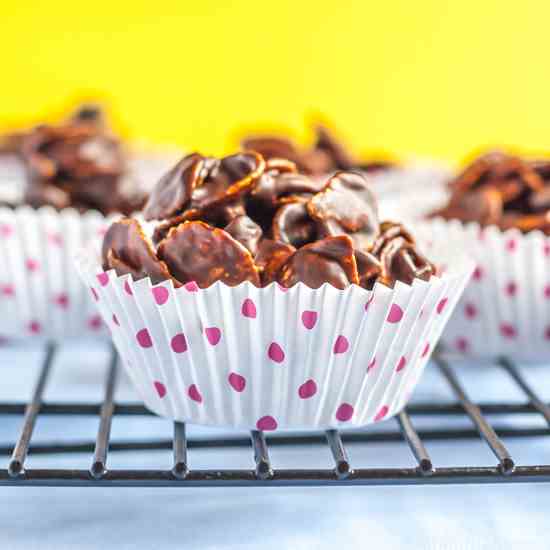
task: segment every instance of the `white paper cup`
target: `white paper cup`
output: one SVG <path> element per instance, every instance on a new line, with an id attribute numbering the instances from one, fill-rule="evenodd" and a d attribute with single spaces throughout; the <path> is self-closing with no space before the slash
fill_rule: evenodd
<path id="1" fill-rule="evenodd" d="M 117 215 L 106 217 L 94 210 L 83 214 L 70 208 L 57 211 L 50 207 L 36 209 L 23 205 L 15 208 L 0 207 L 0 260 L 2 267 L 0 271 L 0 339 L 40 338 L 59 341 L 67 339 L 95 337 L 108 338 L 109 334 L 92 302 L 91 290 L 83 286 L 74 268 L 74 256 L 91 240 L 97 240 Z M 121 183 L 131 193 L 136 191 L 147 192 L 153 187 L 162 174 L 177 161 L 175 149 L 157 149 L 132 147 L 128 157 L 128 171 Z M 26 183 L 25 171 L 21 162 L 15 155 L 2 155 L 0 159 L 0 201 L 16 204 L 23 200 Z"/>
<path id="2" fill-rule="evenodd" d="M 14 209 L 0 207 L 0 310 L 0 336 L 4 338 L 43 338 L 57 340 L 78 337 L 109 337 L 94 306 L 90 289 L 82 284 L 74 268 L 74 255 L 90 240 L 97 239 L 111 222 L 98 212 L 79 213 L 71 208 L 58 212 L 48 206 L 36 210 L 25 205 Z"/>
<path id="3" fill-rule="evenodd" d="M 473 263 L 464 258 L 444 258 L 449 270 L 441 277 L 434 277 L 428 282 L 416 280 L 412 286 L 397 283 L 393 290 L 378 283 L 372 292 L 353 285 L 341 291 L 327 284 L 316 291 L 301 284 L 287 290 L 276 284 L 258 289 L 247 282 L 231 288 L 219 282 L 202 291 L 192 282 L 176 290 L 170 281 L 153 286 L 148 278 L 136 282 L 129 276 L 118 277 L 114 271 L 103 273 L 97 256 L 88 251 L 77 258 L 77 265 L 84 281 L 98 297 L 96 304 L 109 327 L 124 365 L 147 407 L 159 415 L 176 420 L 201 424 L 267 430 L 287 428 L 325 428 L 331 426 L 360 426 L 393 416 L 403 408 L 415 386 L 449 316 L 460 296 L 473 268 Z"/>
<path id="4" fill-rule="evenodd" d="M 452 249 L 465 251 L 476 263 L 476 269 L 442 337 L 442 341 L 449 349 L 472 356 L 492 358 L 499 356 L 505 356 L 519 360 L 539 360 L 548 358 L 550 351 L 550 239 L 537 230 L 524 234 L 515 229 L 503 231 L 494 226 L 482 228 L 476 223 L 464 224 L 457 220 L 451 221 L 436 219 L 415 224 L 415 233 L 420 239 L 441 245 L 445 243 Z"/>

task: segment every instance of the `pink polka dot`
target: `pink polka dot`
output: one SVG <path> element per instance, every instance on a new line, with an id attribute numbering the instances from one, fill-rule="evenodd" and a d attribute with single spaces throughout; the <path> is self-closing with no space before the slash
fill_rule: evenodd
<path id="1" fill-rule="evenodd" d="M 29 323 L 28 328 L 29 332 L 33 334 L 37 334 L 41 333 L 42 329 L 42 328 L 41 324 L 37 321 L 34 320 Z"/>
<path id="2" fill-rule="evenodd" d="M 221 331 L 219 328 L 215 327 L 208 327 L 204 329 L 205 335 L 208 341 L 212 346 L 216 346 L 219 342 L 221 338 Z"/>
<path id="3" fill-rule="evenodd" d="M 62 246 L 64 243 L 63 236 L 58 233 L 51 233 L 49 234 L 48 235 L 48 242 L 53 245 L 58 246 Z"/>
<path id="4" fill-rule="evenodd" d="M 517 336 L 517 332 L 516 328 L 510 323 L 505 322 L 501 323 L 499 328 L 500 330 L 501 335 L 505 338 L 509 339 L 513 339 Z"/>
<path id="5" fill-rule="evenodd" d="M 100 316 L 98 315 L 93 315 L 88 321 L 88 326 L 90 330 L 96 331 L 102 328 L 102 320 Z"/>
<path id="6" fill-rule="evenodd" d="M 14 285 L 10 284 L 4 284 L 6 285 L 2 285 L 0 290 L 2 295 L 6 297 L 11 297 L 15 296 L 15 289 Z"/>
<path id="7" fill-rule="evenodd" d="M 14 227 L 8 224 L 0 224 L 0 235 L 4 238 L 10 237 L 14 232 Z"/>
<path id="8" fill-rule="evenodd" d="M 550 299 L 550 284 L 549 284 L 545 286 L 544 291 L 544 296 L 546 299 Z"/>
<path id="9" fill-rule="evenodd" d="M 370 362 L 367 367 L 367 373 L 371 371 L 376 365 L 376 355 Z"/>
<path id="10" fill-rule="evenodd" d="M 184 284 L 184 288 L 189 292 L 198 292 L 199 290 L 199 288 L 196 282 L 195 281 L 191 281 Z"/>
<path id="11" fill-rule="evenodd" d="M 54 297 L 54 303 L 63 309 L 67 309 L 69 304 L 69 298 L 67 294 L 63 292 Z"/>
<path id="12" fill-rule="evenodd" d="M 188 395 L 191 400 L 196 402 L 198 403 L 202 403 L 203 399 L 201 394 L 195 384 L 192 384 L 188 389 Z"/>
<path id="13" fill-rule="evenodd" d="M 455 346 L 456 348 L 459 352 L 463 353 L 467 352 L 469 348 L 469 344 L 466 338 L 462 337 L 458 337 L 455 342 Z"/>
<path id="14" fill-rule="evenodd" d="M 298 394 L 301 399 L 308 399 L 314 396 L 317 392 L 317 384 L 313 379 L 309 379 L 301 385 L 298 389 Z"/>
<path id="15" fill-rule="evenodd" d="M 126 280 L 123 287 L 125 291 L 128 295 L 133 295 L 133 291 L 130 285 L 128 280 Z"/>
<path id="16" fill-rule="evenodd" d="M 156 303 L 159 305 L 162 305 L 167 302 L 167 301 L 169 297 L 169 292 L 165 287 L 161 286 L 152 289 L 152 293 Z"/>
<path id="17" fill-rule="evenodd" d="M 507 240 L 506 245 L 505 243 L 506 249 L 506 250 L 510 252 L 514 252 L 517 248 L 517 242 L 514 238 Z"/>
<path id="18" fill-rule="evenodd" d="M 430 350 L 430 344 L 428 341 L 425 345 L 421 355 L 421 358 L 425 357 L 428 354 Z"/>
<path id="19" fill-rule="evenodd" d="M 475 268 L 472 276 L 473 280 L 478 281 L 480 281 L 482 278 L 484 274 L 483 269 L 481 266 L 476 266 L 476 268 Z"/>
<path id="20" fill-rule="evenodd" d="M 405 367 L 407 363 L 407 361 L 405 357 L 403 356 L 401 356 L 399 360 L 398 364 L 396 368 L 396 372 L 398 372 L 402 371 Z"/>
<path id="21" fill-rule="evenodd" d="M 336 354 L 342 354 L 346 352 L 349 348 L 349 343 L 348 339 L 344 336 L 343 335 L 339 335 L 336 340 L 333 347 L 333 353 Z"/>
<path id="22" fill-rule="evenodd" d="M 277 422 L 275 418 L 271 416 L 263 416 L 257 421 L 256 426 L 258 430 L 263 431 L 273 431 L 277 429 Z"/>
<path id="23" fill-rule="evenodd" d="M 403 316 L 403 312 L 402 308 L 398 305 L 396 304 L 392 304 L 390 310 L 390 311 L 387 317 L 387 322 L 392 323 L 397 323 L 401 320 Z"/>
<path id="24" fill-rule="evenodd" d="M 441 314 L 446 306 L 448 302 L 448 297 L 444 298 L 438 303 L 436 310 L 438 314 Z"/>
<path id="25" fill-rule="evenodd" d="M 148 330 L 145 327 L 137 332 L 136 337 L 138 343 L 141 347 L 145 348 L 149 348 L 153 346 L 153 343 Z"/>
<path id="26" fill-rule="evenodd" d="M 374 292 L 373 292 L 367 301 L 364 307 L 365 311 L 369 311 L 368 310 L 374 299 Z"/>
<path id="27" fill-rule="evenodd" d="M 250 298 L 246 298 L 242 303 L 241 312 L 244 317 L 251 318 L 256 318 L 257 312 L 256 307 L 254 303 Z"/>
<path id="28" fill-rule="evenodd" d="M 306 310 L 302 312 L 301 319 L 302 323 L 305 328 L 309 330 L 313 329 L 317 321 L 318 317 L 318 315 L 316 311 Z"/>
<path id="29" fill-rule="evenodd" d="M 505 292 L 509 297 L 513 297 L 517 294 L 518 286 L 516 282 L 515 281 L 512 281 L 508 282 L 505 288 Z"/>
<path id="30" fill-rule="evenodd" d="M 246 386 L 246 381 L 245 377 L 233 372 L 228 375 L 228 381 L 230 385 L 236 392 L 243 392 Z"/>
<path id="31" fill-rule="evenodd" d="M 154 381 L 154 387 L 158 395 L 161 399 L 164 398 L 167 392 L 165 385 L 162 382 L 158 381 Z"/>
<path id="32" fill-rule="evenodd" d="M 277 285 L 280 291 L 283 292 L 287 292 L 289 289 L 288 288 L 281 285 L 282 284 L 277 283 Z"/>
<path id="33" fill-rule="evenodd" d="M 183 333 L 177 333 L 171 340 L 171 346 L 172 350 L 176 353 L 184 353 L 188 348 L 186 338 Z"/>
<path id="34" fill-rule="evenodd" d="M 464 307 L 464 311 L 466 318 L 470 319 L 474 319 L 477 316 L 478 312 L 477 307 L 472 303 L 467 302 Z"/>
<path id="35" fill-rule="evenodd" d="M 92 291 L 93 298 L 97 301 L 99 301 L 99 297 L 98 293 L 95 288 L 91 287 L 90 286 L 91 293 Z"/>
<path id="36" fill-rule="evenodd" d="M 342 403 L 338 408 L 335 415 L 337 420 L 341 422 L 346 422 L 348 421 L 353 417 L 354 409 L 352 405 L 348 403 Z"/>
<path id="37" fill-rule="evenodd" d="M 478 232 L 478 240 L 483 241 L 485 240 L 485 232 L 484 228 L 480 228 Z"/>
<path id="38" fill-rule="evenodd" d="M 103 272 L 99 274 L 96 277 L 101 286 L 105 286 L 107 285 L 109 281 L 109 277 L 107 273 Z"/>
<path id="39" fill-rule="evenodd" d="M 550 242 L 546 242 L 543 247 L 543 253 L 545 257 L 550 257 Z"/>
<path id="40" fill-rule="evenodd" d="M 385 405 L 381 407 L 374 418 L 374 421 L 377 422 L 383 419 L 387 414 L 389 410 L 389 406 Z"/>
<path id="41" fill-rule="evenodd" d="M 27 270 L 31 272 L 35 272 L 39 270 L 39 263 L 37 260 L 33 259 L 27 259 L 25 263 Z"/>
<path id="42" fill-rule="evenodd" d="M 273 341 L 268 348 L 268 357 L 273 361 L 279 363 L 283 362 L 285 358 L 285 354 L 283 350 L 280 345 Z"/>
<path id="43" fill-rule="evenodd" d="M 120 326 L 120 323 L 116 315 L 114 313 L 112 316 L 112 320 L 115 325 Z"/>

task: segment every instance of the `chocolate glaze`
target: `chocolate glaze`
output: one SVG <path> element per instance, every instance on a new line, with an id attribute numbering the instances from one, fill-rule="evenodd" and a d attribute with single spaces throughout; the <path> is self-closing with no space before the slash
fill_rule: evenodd
<path id="1" fill-rule="evenodd" d="M 145 214 L 152 224 L 154 247 L 144 234 L 137 220 L 124 219 L 114 224 L 106 236 L 103 251 L 104 266 L 140 278 L 151 272 L 155 281 L 171 277 L 177 285 L 193 281 L 204 289 L 219 280 L 233 287 L 246 280 L 260 287 L 276 282 L 287 288 L 301 282 L 315 289 L 326 283 L 341 289 L 353 283 L 370 289 L 378 280 L 392 286 L 397 280 L 410 282 L 417 277 L 427 279 L 436 269 L 417 251 L 414 239 L 402 226 L 387 222 L 380 224 L 375 199 L 363 174 L 340 171 L 325 182 L 295 173 L 295 166 L 287 160 L 272 159 L 266 162 L 258 153 L 241 153 L 220 159 L 207 158 L 197 153 L 186 157 L 161 179 L 145 205 Z"/>

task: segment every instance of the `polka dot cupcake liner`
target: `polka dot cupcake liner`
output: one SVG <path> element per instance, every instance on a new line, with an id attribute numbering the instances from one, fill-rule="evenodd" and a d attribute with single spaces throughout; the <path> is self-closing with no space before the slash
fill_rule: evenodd
<path id="1" fill-rule="evenodd" d="M 72 209 L 65 209 L 60 212 L 48 207 L 34 209 L 25 205 L 14 209 L 0 208 L 0 328 L 0 337 L 10 339 L 41 338 L 53 340 L 81 337 L 108 337 L 108 333 L 94 305 L 90 289 L 82 284 L 74 267 L 74 257 L 86 242 L 101 235 L 108 221 L 98 211 L 81 214 Z"/>
<path id="2" fill-rule="evenodd" d="M 502 231 L 495 226 L 482 228 L 476 223 L 464 224 L 460 222 L 437 219 L 431 221 L 418 223 L 414 233 L 433 246 L 445 246 L 469 254 L 476 263 L 473 275 L 442 337 L 442 341 L 448 348 L 465 355 L 490 358 L 505 356 L 519 360 L 535 360 L 547 359 L 550 352 L 550 238 L 538 231 L 523 234 L 516 230 Z"/>
<path id="3" fill-rule="evenodd" d="M 93 254 L 86 252 L 77 259 L 77 265 L 111 334 L 124 366 L 147 407 L 161 416 L 199 424 L 270 430 L 289 428 L 322 428 L 366 425 L 395 415 L 406 404 L 474 267 L 468 260 L 453 259 L 444 275 L 427 281 L 416 280 L 412 286 L 398 283 L 393 290 L 378 283 L 371 292 L 354 285 L 340 291 L 327 284 L 314 291 L 301 283 L 287 290 L 274 283 L 266 288 L 257 288 L 247 282 L 231 288 L 219 282 L 206 289 L 199 289 L 194 282 L 175 289 L 170 281 L 153 286 L 149 278 L 134 282 L 129 275 L 118 277 L 114 271 L 103 272 Z"/>

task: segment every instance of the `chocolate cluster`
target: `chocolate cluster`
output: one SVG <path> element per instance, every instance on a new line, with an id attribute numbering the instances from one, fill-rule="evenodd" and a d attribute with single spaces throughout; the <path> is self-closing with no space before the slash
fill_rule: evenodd
<path id="1" fill-rule="evenodd" d="M 126 169 L 126 156 L 121 142 L 109 132 L 100 109 L 92 105 L 83 105 L 68 120 L 58 125 L 40 125 L 28 131 L 6 136 L 1 140 L 0 147 L 4 152 L 19 155 L 27 175 L 24 202 L 34 207 L 49 205 L 59 210 L 68 207 L 73 207 L 81 211 L 95 209 L 105 214 L 116 212 L 129 214 L 142 206 L 144 197 L 138 193 L 129 193 L 124 184 Z"/>
<path id="2" fill-rule="evenodd" d="M 478 157 L 469 165 L 450 183 L 451 195 L 449 202 L 445 207 L 431 214 L 432 218 L 438 216 L 447 219 L 456 219 L 466 222 L 476 222 L 483 226 L 495 225 L 504 230 L 517 227 L 522 233 L 537 229 L 550 236 L 550 160 L 530 160 L 496 151 Z"/>
<path id="3" fill-rule="evenodd" d="M 287 159 L 271 158 L 266 160 L 260 153 L 242 152 L 219 159 L 206 157 L 196 153 L 186 156 L 158 182 L 143 209 L 143 223 L 136 219 L 124 218 L 112 224 L 105 236 L 102 249 L 103 268 L 114 269 L 118 275 L 131 274 L 135 280 L 149 276 L 156 283 L 170 278 L 177 287 L 192 281 L 204 289 L 219 280 L 231 286 L 247 281 L 261 287 L 276 281 L 285 288 L 300 282 L 317 289 L 326 282 L 340 289 L 354 283 L 370 290 L 377 280 L 391 287 L 397 280 L 411 284 L 416 277 L 427 281 L 436 269 L 418 250 L 411 234 L 399 224 L 379 221 L 377 204 L 366 177 L 360 173 L 340 171 L 323 182 L 299 173 L 295 164 Z"/>
<path id="4" fill-rule="evenodd" d="M 241 144 L 243 149 L 257 151 L 267 160 L 274 158 L 283 158 L 292 161 L 301 173 L 316 176 L 322 176 L 340 170 L 358 170 L 368 172 L 383 170 L 395 166 L 387 160 L 363 161 L 355 157 L 340 141 L 336 139 L 326 127 L 319 125 L 314 128 L 316 137 L 313 146 L 309 148 L 300 147 L 291 140 L 282 136 L 251 136 L 243 139 Z"/>

